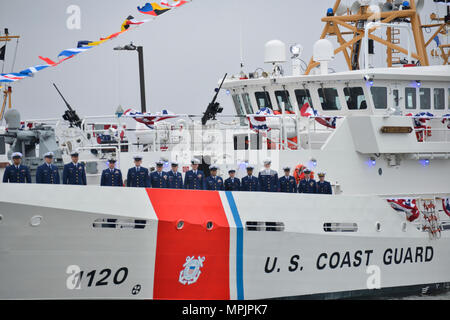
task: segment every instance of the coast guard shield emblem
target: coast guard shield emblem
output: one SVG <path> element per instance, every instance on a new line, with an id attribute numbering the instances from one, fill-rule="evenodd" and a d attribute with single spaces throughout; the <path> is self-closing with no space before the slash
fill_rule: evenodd
<path id="1" fill-rule="evenodd" d="M 201 273 L 200 268 L 203 267 L 203 262 L 205 261 L 205 257 L 201 257 L 199 256 L 197 260 L 193 257 L 188 256 L 187 255 L 185 264 L 183 265 L 184 269 L 180 271 L 179 282 L 183 284 L 187 284 L 189 285 L 195 283 L 198 279 Z"/>

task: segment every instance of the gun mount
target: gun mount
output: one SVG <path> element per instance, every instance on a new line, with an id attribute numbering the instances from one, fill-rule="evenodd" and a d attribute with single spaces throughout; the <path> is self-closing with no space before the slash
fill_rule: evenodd
<path id="1" fill-rule="evenodd" d="M 63 166 L 62 153 L 56 141 L 55 132 L 53 128 L 44 124 L 34 124 L 33 127 L 26 130 L 22 127 L 20 113 L 14 109 L 10 109 L 5 113 L 6 127 L 6 133 L 1 135 L 4 137 L 6 143 L 11 146 L 8 152 L 8 158 L 11 159 L 11 154 L 14 152 L 21 152 L 23 155 L 23 164 L 29 166 L 33 179 L 34 179 L 37 167 L 41 164 L 45 154 L 50 151 L 54 153 L 55 165 L 61 170 Z M 37 156 L 37 146 L 39 145 L 38 151 L 39 151 Z"/>
<path id="2" fill-rule="evenodd" d="M 227 76 L 227 73 L 226 73 L 219 87 L 215 89 L 215 94 L 212 100 L 209 104 L 202 118 L 202 125 L 206 124 L 208 120 L 215 120 L 217 114 L 222 112 L 224 110 L 223 109 L 220 105 L 220 103 L 216 102 L 217 97 Z"/>
<path id="3" fill-rule="evenodd" d="M 72 109 L 72 108 L 61 93 L 60 91 L 55 84 L 54 82 L 53 85 L 59 94 L 66 105 L 67 109 L 63 115 L 62 118 L 70 123 L 70 127 L 76 126 L 80 128 L 81 128 L 82 121 L 81 120 L 77 114 L 75 110 Z"/>

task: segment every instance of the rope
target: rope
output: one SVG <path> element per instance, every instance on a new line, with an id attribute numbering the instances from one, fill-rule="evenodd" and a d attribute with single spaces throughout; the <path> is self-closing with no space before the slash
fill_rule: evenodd
<path id="1" fill-rule="evenodd" d="M 18 49 L 19 39 L 17 39 L 16 44 L 14 55 L 13 61 L 12 65 L 11 72 L 14 72 L 14 68 L 17 54 Z"/>

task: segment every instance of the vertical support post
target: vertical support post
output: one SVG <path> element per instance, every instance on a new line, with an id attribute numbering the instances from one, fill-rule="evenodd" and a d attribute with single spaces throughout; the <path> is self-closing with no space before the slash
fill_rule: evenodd
<path id="1" fill-rule="evenodd" d="M 392 67 L 392 50 L 390 47 L 386 47 L 387 59 L 387 65 L 389 68 Z M 386 40 L 390 43 L 392 43 L 392 28 L 390 27 L 389 26 L 386 30 L 386 35 L 387 39 Z"/>
<path id="2" fill-rule="evenodd" d="M 140 87 L 141 99 L 141 112 L 144 113 L 146 112 L 146 104 L 145 87 L 144 68 L 143 49 L 142 45 L 137 47 L 137 48 L 139 64 Z"/>
<path id="3" fill-rule="evenodd" d="M 411 25 L 414 37 L 416 48 L 417 53 L 420 59 L 419 60 L 421 65 L 424 66 L 429 66 L 428 56 L 426 50 L 425 43 L 421 26 L 421 22 L 420 17 L 417 11 L 416 10 L 416 6 L 415 1 L 411 1 L 411 7 L 414 11 L 413 15 L 411 17 Z"/>

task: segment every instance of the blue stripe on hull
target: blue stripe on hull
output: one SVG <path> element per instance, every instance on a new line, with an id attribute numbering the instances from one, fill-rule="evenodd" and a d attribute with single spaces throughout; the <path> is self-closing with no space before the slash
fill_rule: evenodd
<path id="1" fill-rule="evenodd" d="M 243 228 L 242 223 L 231 191 L 225 191 L 227 198 L 236 226 L 236 270 L 237 292 L 237 300 L 244 300 L 243 274 Z"/>

